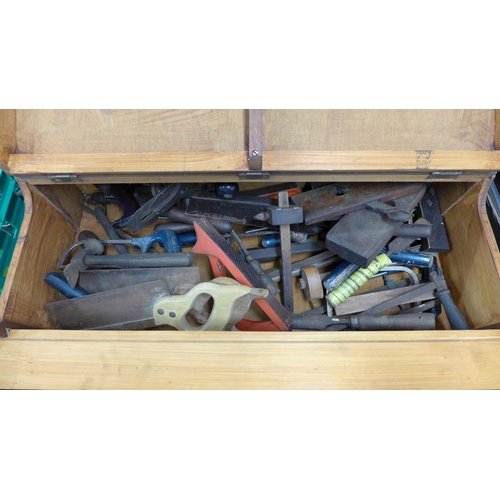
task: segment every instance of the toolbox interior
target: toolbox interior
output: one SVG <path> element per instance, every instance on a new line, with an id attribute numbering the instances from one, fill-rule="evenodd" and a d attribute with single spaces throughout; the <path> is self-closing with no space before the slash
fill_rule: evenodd
<path id="1" fill-rule="evenodd" d="M 500 111 L 494 110 L 262 110 L 261 132 L 263 157 L 260 171 L 253 171 L 248 158 L 253 149 L 251 110 L 0 110 L 0 167 L 18 180 L 26 200 L 26 212 L 0 299 L 0 335 L 11 329 L 9 336 L 0 340 L 0 384 L 1 388 L 178 388 L 275 388 L 355 389 L 366 388 L 499 388 L 500 324 L 500 254 L 486 213 L 486 197 L 495 172 L 500 171 Z M 145 183 L 237 181 L 254 185 L 258 182 L 432 182 L 437 188 L 452 250 L 440 255 L 440 264 L 454 300 L 468 321 L 472 330 L 451 332 L 445 318 L 439 318 L 437 331 L 319 332 L 191 332 L 54 330 L 43 305 L 60 297 L 43 281 L 81 230 L 92 227 L 86 213 L 82 213 L 83 193 L 91 183 Z M 298 289 L 294 298 L 297 307 L 310 307 Z M 200 269 L 210 278 L 207 262 Z"/>
<path id="2" fill-rule="evenodd" d="M 0 304 L 4 327 L 21 327 L 51 329 L 55 327 L 43 305 L 58 300 L 60 294 L 44 283 L 43 277 L 49 272 L 59 270 L 56 266 L 67 247 L 76 240 L 80 230 L 90 230 L 103 238 L 107 237 L 93 216 L 82 210 L 85 195 L 96 189 L 90 184 L 45 185 L 32 185 L 20 181 L 26 204 L 26 213 Z M 485 200 L 491 177 L 480 182 L 449 182 L 433 183 L 437 188 L 451 247 L 449 252 L 439 254 L 441 266 L 454 300 L 473 329 L 496 327 L 500 322 L 500 280 L 498 250 L 486 213 Z M 294 296 L 295 312 L 301 312 L 311 308 L 311 303 L 307 301 L 295 277 L 294 282 Z M 208 259 L 204 256 L 196 256 L 195 263 L 200 269 L 202 280 L 207 281 L 212 278 Z M 437 322 L 437 329 L 450 329 L 449 324 L 443 312 Z M 121 215 L 120 208 L 109 204 L 109 215 L 112 221 Z M 151 226 L 142 230 L 139 235 L 153 231 Z M 250 238 L 247 243 L 253 247 L 259 242 Z M 280 264 L 276 262 L 263 265 L 267 268 Z M 255 183 L 247 182 L 247 186 L 255 187 Z"/>

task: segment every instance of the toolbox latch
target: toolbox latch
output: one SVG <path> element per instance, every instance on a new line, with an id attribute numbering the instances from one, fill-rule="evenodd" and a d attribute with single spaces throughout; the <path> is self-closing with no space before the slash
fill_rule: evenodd
<path id="1" fill-rule="evenodd" d="M 431 173 L 430 173 L 427 179 L 456 179 L 462 175 L 464 171 L 435 171 Z"/>
<path id="2" fill-rule="evenodd" d="M 71 181 L 71 182 L 80 180 L 77 174 L 50 174 L 46 177 L 55 182 L 66 182 Z"/>

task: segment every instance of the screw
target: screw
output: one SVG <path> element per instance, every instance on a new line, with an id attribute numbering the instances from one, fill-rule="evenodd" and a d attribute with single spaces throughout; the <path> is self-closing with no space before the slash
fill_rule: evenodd
<path id="1" fill-rule="evenodd" d="M 175 318 L 176 317 L 176 313 L 173 311 L 172 310 L 169 314 L 169 315 L 171 318 Z"/>
<path id="2" fill-rule="evenodd" d="M 254 157 L 259 155 L 259 151 L 257 150 L 253 150 L 252 152 L 252 156 Z"/>
<path id="3" fill-rule="evenodd" d="M 157 312 L 158 314 L 162 315 L 164 314 L 164 310 L 160 308 L 160 309 L 157 310 Z"/>

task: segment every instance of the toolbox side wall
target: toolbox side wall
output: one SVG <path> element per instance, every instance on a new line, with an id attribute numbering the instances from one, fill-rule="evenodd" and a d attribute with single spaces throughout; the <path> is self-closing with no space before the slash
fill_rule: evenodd
<path id="1" fill-rule="evenodd" d="M 496 330 L 477 332 L 458 331 L 450 332 L 342 332 L 274 333 L 246 332 L 205 332 L 202 336 L 197 332 L 170 332 L 166 338 L 164 332 L 40 331 L 13 330 L 9 339 L 0 339 L 0 388 L 39 389 L 370 389 L 491 389 L 500 387 L 500 371 L 497 366 L 500 353 L 500 332 Z"/>
<path id="2" fill-rule="evenodd" d="M 45 303 L 58 300 L 58 293 L 44 283 L 44 277 L 48 272 L 52 271 L 66 249 L 73 241 L 75 233 L 75 226 L 65 219 L 58 210 L 34 189 L 24 182 L 19 181 L 25 200 L 25 215 L 2 294 L 0 298 L 0 315 L 5 321 L 36 328 L 52 328 L 53 324 L 44 307 Z"/>
<path id="3" fill-rule="evenodd" d="M 476 184 L 470 189 L 453 205 L 443 215 L 450 242 L 451 250 L 440 255 L 444 275 L 454 300 L 458 307 L 466 317 L 472 329 L 489 327 L 500 323 L 500 310 L 498 305 L 500 294 L 500 281 L 499 277 L 500 263 L 500 256 L 485 210 L 485 201 L 488 189 L 491 183 L 491 178 L 484 182 Z"/>

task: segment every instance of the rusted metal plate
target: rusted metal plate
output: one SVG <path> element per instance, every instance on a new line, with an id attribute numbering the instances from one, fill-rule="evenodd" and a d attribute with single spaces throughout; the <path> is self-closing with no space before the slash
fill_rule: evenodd
<path id="1" fill-rule="evenodd" d="M 365 269 L 375 257 L 390 240 L 402 223 L 391 219 L 386 215 L 367 209 L 363 209 L 345 215 L 327 234 L 325 242 L 326 248 L 338 254 L 344 259 Z M 413 210 L 423 196 L 426 188 L 425 184 L 420 184 L 420 190 L 416 193 L 398 199 L 394 202 L 398 208 L 409 212 Z"/>
<path id="2" fill-rule="evenodd" d="M 176 286 L 180 284 L 190 284 L 194 285 L 201 282 L 200 272 L 199 268 L 195 266 L 190 267 L 174 268 L 146 268 L 108 269 L 84 271 L 80 273 L 79 282 L 79 286 L 90 294 L 149 282 L 157 280 L 162 280 L 167 284 L 169 289 L 173 291 Z"/>
<path id="3" fill-rule="evenodd" d="M 47 310 L 59 329 L 125 329 L 144 329 L 156 326 L 153 312 L 154 304 L 162 297 L 169 296 L 170 292 L 165 282 L 159 280 L 151 282 L 88 295 L 87 296 L 50 303 L 45 306 Z"/>
<path id="4" fill-rule="evenodd" d="M 345 214 L 365 208 L 366 204 L 375 201 L 389 201 L 418 192 L 422 188 L 422 183 L 335 183 L 296 195 L 291 198 L 296 205 L 302 206 L 304 213 L 304 221 L 306 225 L 314 224 L 322 221 L 334 219 Z"/>

